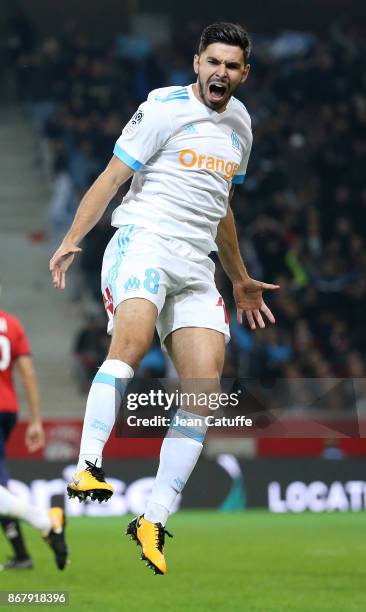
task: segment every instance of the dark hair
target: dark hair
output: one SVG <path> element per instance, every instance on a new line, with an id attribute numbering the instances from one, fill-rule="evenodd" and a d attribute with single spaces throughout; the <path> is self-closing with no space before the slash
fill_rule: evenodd
<path id="1" fill-rule="evenodd" d="M 199 54 L 201 54 L 209 45 L 217 42 L 240 47 L 243 51 L 245 63 L 247 61 L 250 55 L 252 45 L 247 31 L 243 27 L 238 24 L 224 22 L 220 22 L 207 26 L 202 32 L 199 44 Z"/>

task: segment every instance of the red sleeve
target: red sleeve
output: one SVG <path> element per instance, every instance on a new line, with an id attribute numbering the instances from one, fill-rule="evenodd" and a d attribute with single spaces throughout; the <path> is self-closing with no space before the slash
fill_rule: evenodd
<path id="1" fill-rule="evenodd" d="M 23 327 L 22 326 L 19 321 L 16 321 L 16 324 L 14 336 L 14 342 L 12 346 L 12 354 L 13 360 L 20 356 L 25 355 L 29 355 L 31 351 L 30 346 Z"/>

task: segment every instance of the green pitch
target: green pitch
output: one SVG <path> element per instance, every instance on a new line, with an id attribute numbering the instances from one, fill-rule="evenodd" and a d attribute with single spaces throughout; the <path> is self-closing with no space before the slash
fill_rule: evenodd
<path id="1" fill-rule="evenodd" d="M 1 590 L 33 591 L 38 590 L 68 590 L 70 595 L 70 606 L 64 609 L 74 612 L 163 612 L 318 612 L 322 611 L 343 612 L 364 611 L 366 607 L 365 554 L 365 514 L 302 514 L 272 515 L 263 511 L 249 511 L 241 513 L 196 512 L 179 512 L 168 523 L 175 537 L 166 541 L 168 572 L 166 576 L 155 576 L 139 559 L 138 547 L 122 534 L 129 517 L 107 519 L 79 518 L 69 520 L 68 539 L 71 552 L 71 563 L 64 572 L 57 572 L 47 547 L 33 530 L 25 528 L 27 539 L 36 566 L 33 571 L 0 574 Z M 17 606 L 23 610 L 41 609 L 39 606 Z M 6 552 L 4 543 L 1 550 Z"/>

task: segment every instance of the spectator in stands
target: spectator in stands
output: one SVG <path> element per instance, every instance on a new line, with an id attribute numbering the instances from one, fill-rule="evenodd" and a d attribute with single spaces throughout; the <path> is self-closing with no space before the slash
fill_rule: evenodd
<path id="1" fill-rule="evenodd" d="M 51 240 L 50 248 L 53 249 L 55 244 L 59 243 L 72 220 L 78 203 L 75 187 L 68 169 L 66 158 L 63 154 L 58 154 L 54 161 L 54 174 L 51 189 L 50 209 L 49 210 L 51 226 Z"/>
<path id="2" fill-rule="evenodd" d="M 80 384 L 80 389 L 84 392 L 88 391 L 92 380 L 96 373 L 98 367 L 103 361 L 109 345 L 109 337 L 106 332 L 106 327 L 105 320 L 92 314 L 87 317 L 86 325 L 79 331 L 75 342 L 74 353 L 77 364 L 77 379 Z"/>

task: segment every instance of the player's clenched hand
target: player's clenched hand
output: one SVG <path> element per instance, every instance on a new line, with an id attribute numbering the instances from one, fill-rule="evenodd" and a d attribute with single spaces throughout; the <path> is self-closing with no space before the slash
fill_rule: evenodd
<path id="1" fill-rule="evenodd" d="M 65 289 L 65 276 L 66 272 L 72 263 L 76 254 L 82 251 L 81 249 L 71 242 L 67 242 L 63 241 L 57 250 L 50 261 L 49 267 L 52 277 L 53 284 L 55 288 L 61 289 Z"/>
<path id="2" fill-rule="evenodd" d="M 241 281 L 237 281 L 233 283 L 233 292 L 237 310 L 237 320 L 241 325 L 244 311 L 247 317 L 251 330 L 256 329 L 256 322 L 260 328 L 264 328 L 265 324 L 261 312 L 266 316 L 271 323 L 275 324 L 275 319 L 271 311 L 265 303 L 263 299 L 263 292 L 267 290 L 276 290 L 280 286 L 266 283 L 249 278 Z"/>
<path id="3" fill-rule="evenodd" d="M 38 450 L 44 446 L 45 442 L 45 436 L 43 428 L 42 423 L 37 421 L 38 422 L 33 422 L 28 425 L 25 435 L 25 442 L 29 452 L 34 452 Z"/>

